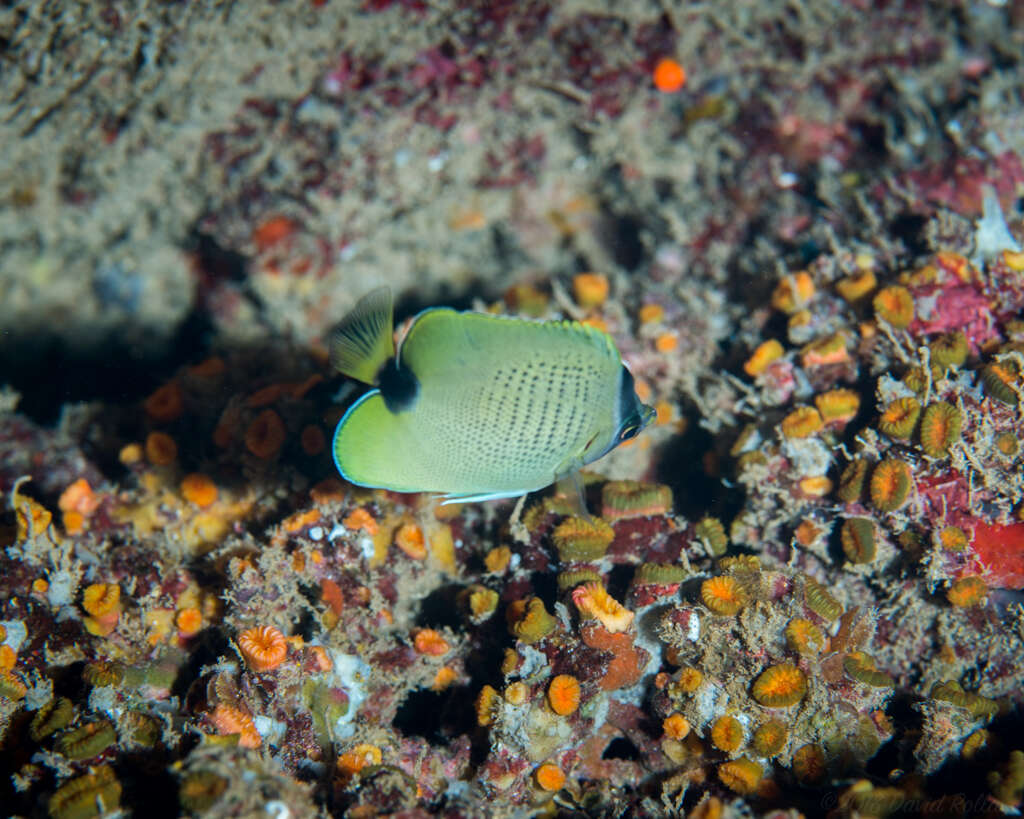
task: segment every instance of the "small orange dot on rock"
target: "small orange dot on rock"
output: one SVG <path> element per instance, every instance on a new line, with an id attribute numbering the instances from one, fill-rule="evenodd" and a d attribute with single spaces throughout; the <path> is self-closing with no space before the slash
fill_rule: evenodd
<path id="1" fill-rule="evenodd" d="M 661 93 L 674 93 L 680 91 L 685 85 L 687 78 L 686 71 L 678 61 L 668 57 L 664 57 L 657 62 L 652 73 L 652 79 L 655 86 Z"/>
<path id="2" fill-rule="evenodd" d="M 655 340 L 655 346 L 658 351 L 663 353 L 667 353 L 675 350 L 678 345 L 678 336 L 673 333 L 670 332 L 659 335 Z"/>

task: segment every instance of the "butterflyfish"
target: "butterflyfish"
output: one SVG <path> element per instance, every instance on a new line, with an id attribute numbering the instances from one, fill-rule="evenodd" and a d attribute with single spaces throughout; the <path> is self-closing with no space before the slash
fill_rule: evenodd
<path id="1" fill-rule="evenodd" d="M 333 457 L 339 473 L 349 482 L 366 487 L 441 494 L 445 503 L 517 497 L 543 488 L 593 462 L 646 427 L 656 414 L 636 396 L 633 378 L 609 334 L 574 321 L 538 321 L 434 307 L 417 314 L 396 351 L 394 340 L 392 296 L 386 286 L 365 295 L 339 325 L 331 342 L 332 365 L 343 374 L 375 386 L 347 410 L 333 434 Z"/>

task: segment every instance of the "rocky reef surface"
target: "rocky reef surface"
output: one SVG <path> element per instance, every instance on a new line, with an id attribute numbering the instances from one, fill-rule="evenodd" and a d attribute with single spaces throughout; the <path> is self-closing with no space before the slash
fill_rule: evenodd
<path id="1" fill-rule="evenodd" d="M 994 816 L 1018 811 L 1024 798 L 1024 476 L 1024 135 L 1024 3 L 579 3 L 380 0 L 242 4 L 14 3 L 0 12 L 6 70 L 0 73 L 0 327 L 0 804 L 13 816 L 695 816 Z M 360 489 L 338 479 L 329 452 L 334 425 L 360 391 L 330 370 L 325 344 L 332 326 L 365 291 L 384 282 L 396 292 L 401 319 L 431 304 L 587 322 L 610 332 L 657 422 L 582 474 L 589 516 L 558 485 L 529 498 L 519 526 L 510 526 L 511 501 L 441 506 L 433 498 Z"/>

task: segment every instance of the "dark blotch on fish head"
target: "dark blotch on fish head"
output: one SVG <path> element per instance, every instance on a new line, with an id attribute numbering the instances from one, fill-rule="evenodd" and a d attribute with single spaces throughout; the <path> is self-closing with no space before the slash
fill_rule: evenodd
<path id="1" fill-rule="evenodd" d="M 633 377 L 627 368 L 623 365 L 620 383 L 619 410 L 620 425 L 615 438 L 615 444 L 621 443 L 634 437 L 653 421 L 655 414 L 654 410 L 640 401 L 635 392 L 635 385 Z"/>
<path id="2" fill-rule="evenodd" d="M 411 409 L 414 404 L 419 392 L 419 382 L 412 370 L 400 364 L 396 358 L 390 358 L 383 366 L 378 374 L 378 381 L 380 393 L 388 410 L 393 413 L 399 413 Z"/>

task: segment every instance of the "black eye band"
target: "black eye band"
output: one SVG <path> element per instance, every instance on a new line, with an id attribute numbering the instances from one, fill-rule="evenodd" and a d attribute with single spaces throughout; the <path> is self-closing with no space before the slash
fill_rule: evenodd
<path id="1" fill-rule="evenodd" d="M 620 385 L 618 415 L 621 424 L 627 424 L 636 411 L 637 398 L 636 400 L 634 378 L 627 368 L 623 364 L 620 380 Z"/>

